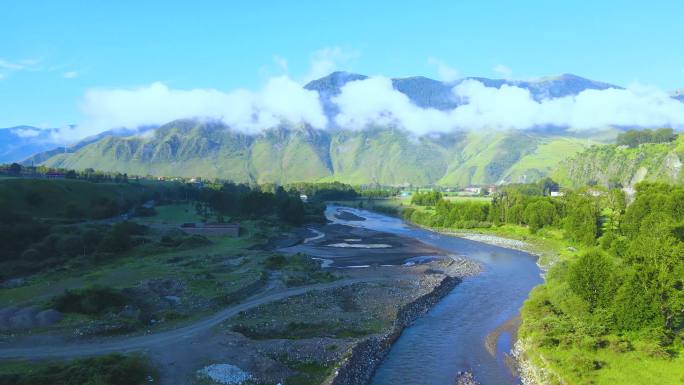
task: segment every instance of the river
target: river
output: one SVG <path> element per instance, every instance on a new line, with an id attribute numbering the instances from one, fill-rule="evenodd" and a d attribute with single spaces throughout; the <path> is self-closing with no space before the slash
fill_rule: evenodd
<path id="1" fill-rule="evenodd" d="M 336 223 L 392 233 L 417 239 L 425 243 L 480 262 L 483 266 L 483 272 L 476 276 L 467 278 L 425 315 L 404 331 L 374 375 L 371 385 L 452 385 L 459 371 L 470 370 L 482 385 L 499 385 L 520 384 L 519 379 L 513 376 L 505 365 L 503 352 L 510 351 L 510 333 L 503 333 L 497 342 L 498 352 L 494 358 L 485 347 L 485 337 L 508 320 L 516 316 L 532 288 L 542 282 L 540 270 L 536 264 L 536 257 L 524 252 L 485 244 L 456 237 L 441 234 L 409 225 L 400 219 L 364 210 L 344 209 L 367 219 L 363 221 L 347 221 L 336 218 L 333 214 L 339 207 L 330 204 L 326 210 L 326 216 Z"/>

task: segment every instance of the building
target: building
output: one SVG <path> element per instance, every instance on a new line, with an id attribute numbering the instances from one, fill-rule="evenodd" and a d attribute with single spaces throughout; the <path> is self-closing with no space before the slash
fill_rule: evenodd
<path id="1" fill-rule="evenodd" d="M 470 186 L 463 189 L 462 192 L 465 195 L 480 195 L 482 190 L 481 187 L 471 186 Z"/>
<path id="2" fill-rule="evenodd" d="M 67 176 L 65 174 L 60 172 L 56 172 L 50 171 L 45 174 L 45 177 L 48 179 L 63 179 Z"/>
<path id="3" fill-rule="evenodd" d="M 308 201 L 308 196 L 305 194 L 301 194 L 300 197 L 301 201 L 305 203 L 309 202 Z"/>
<path id="4" fill-rule="evenodd" d="M 240 233 L 240 225 L 236 223 L 206 223 L 202 224 L 188 223 L 183 223 L 180 227 L 185 233 L 194 235 L 211 236 L 220 236 L 239 237 Z"/>

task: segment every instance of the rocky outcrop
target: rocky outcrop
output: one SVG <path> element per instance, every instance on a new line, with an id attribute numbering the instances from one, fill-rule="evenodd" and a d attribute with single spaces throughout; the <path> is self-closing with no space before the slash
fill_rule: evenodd
<path id="1" fill-rule="evenodd" d="M 410 325 L 420 316 L 426 312 L 461 282 L 460 278 L 447 276 L 433 290 L 401 308 L 398 313 L 397 317 L 389 331 L 382 335 L 369 337 L 352 348 L 350 356 L 337 371 L 335 377 L 328 383 L 332 385 L 365 385 L 369 383 L 376 369 L 389 351 L 392 345 L 400 336 L 404 329 Z"/>
<path id="2" fill-rule="evenodd" d="M 23 308 L 9 307 L 0 309 L 0 331 L 9 331 L 24 330 L 36 328 L 42 328 L 51 326 L 61 321 L 62 317 L 61 313 L 54 309 L 41 309 L 37 307 L 29 307 Z"/>
<path id="3" fill-rule="evenodd" d="M 530 359 L 525 346 L 526 342 L 520 338 L 515 344 L 512 353 L 513 357 L 515 358 L 520 379 L 523 385 L 549 385 L 553 383 L 567 384 L 563 380 L 548 369 L 548 365 L 544 365 L 547 367 L 541 367 L 537 365 Z M 542 361 L 544 361 L 543 357 L 539 356 Z"/>
<path id="4" fill-rule="evenodd" d="M 467 371 L 465 372 L 459 372 L 457 376 L 455 381 L 455 385 L 480 385 L 480 383 L 476 381 L 472 373 Z"/>

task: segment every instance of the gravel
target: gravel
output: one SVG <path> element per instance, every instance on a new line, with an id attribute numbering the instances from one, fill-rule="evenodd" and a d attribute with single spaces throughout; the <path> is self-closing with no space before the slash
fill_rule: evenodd
<path id="1" fill-rule="evenodd" d="M 252 375 L 236 366 L 229 364 L 214 364 L 207 366 L 197 372 L 198 377 L 208 378 L 217 383 L 224 385 L 238 385 L 255 378 Z"/>
<path id="2" fill-rule="evenodd" d="M 460 233 L 456 236 L 467 239 L 493 245 L 498 246 L 520 250 L 524 250 L 530 246 L 526 242 L 490 235 L 480 234 L 476 234 Z"/>

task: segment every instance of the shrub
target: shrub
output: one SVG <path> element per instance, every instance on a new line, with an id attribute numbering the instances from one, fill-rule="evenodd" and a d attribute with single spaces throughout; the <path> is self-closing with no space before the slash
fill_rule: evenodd
<path id="1" fill-rule="evenodd" d="M 35 370 L 0 374 L 0 385 L 79 385 L 86 384 L 93 385 L 97 384 L 118 385 L 140 385 L 148 382 L 148 377 L 154 372 L 140 356 L 125 356 L 118 354 L 112 354 L 106 356 L 77 360 L 71 362 L 50 364 Z"/>
<path id="2" fill-rule="evenodd" d="M 126 303 L 126 298 L 119 291 L 106 287 L 96 287 L 74 290 L 68 290 L 60 296 L 56 297 L 53 301 L 53 306 L 58 310 L 65 313 L 76 313 L 90 315 L 97 315 L 123 307 Z"/>
<path id="3" fill-rule="evenodd" d="M 269 269 L 281 269 L 287 265 L 287 260 L 284 256 L 280 255 L 275 255 L 267 258 L 264 263 L 265 267 Z"/>

